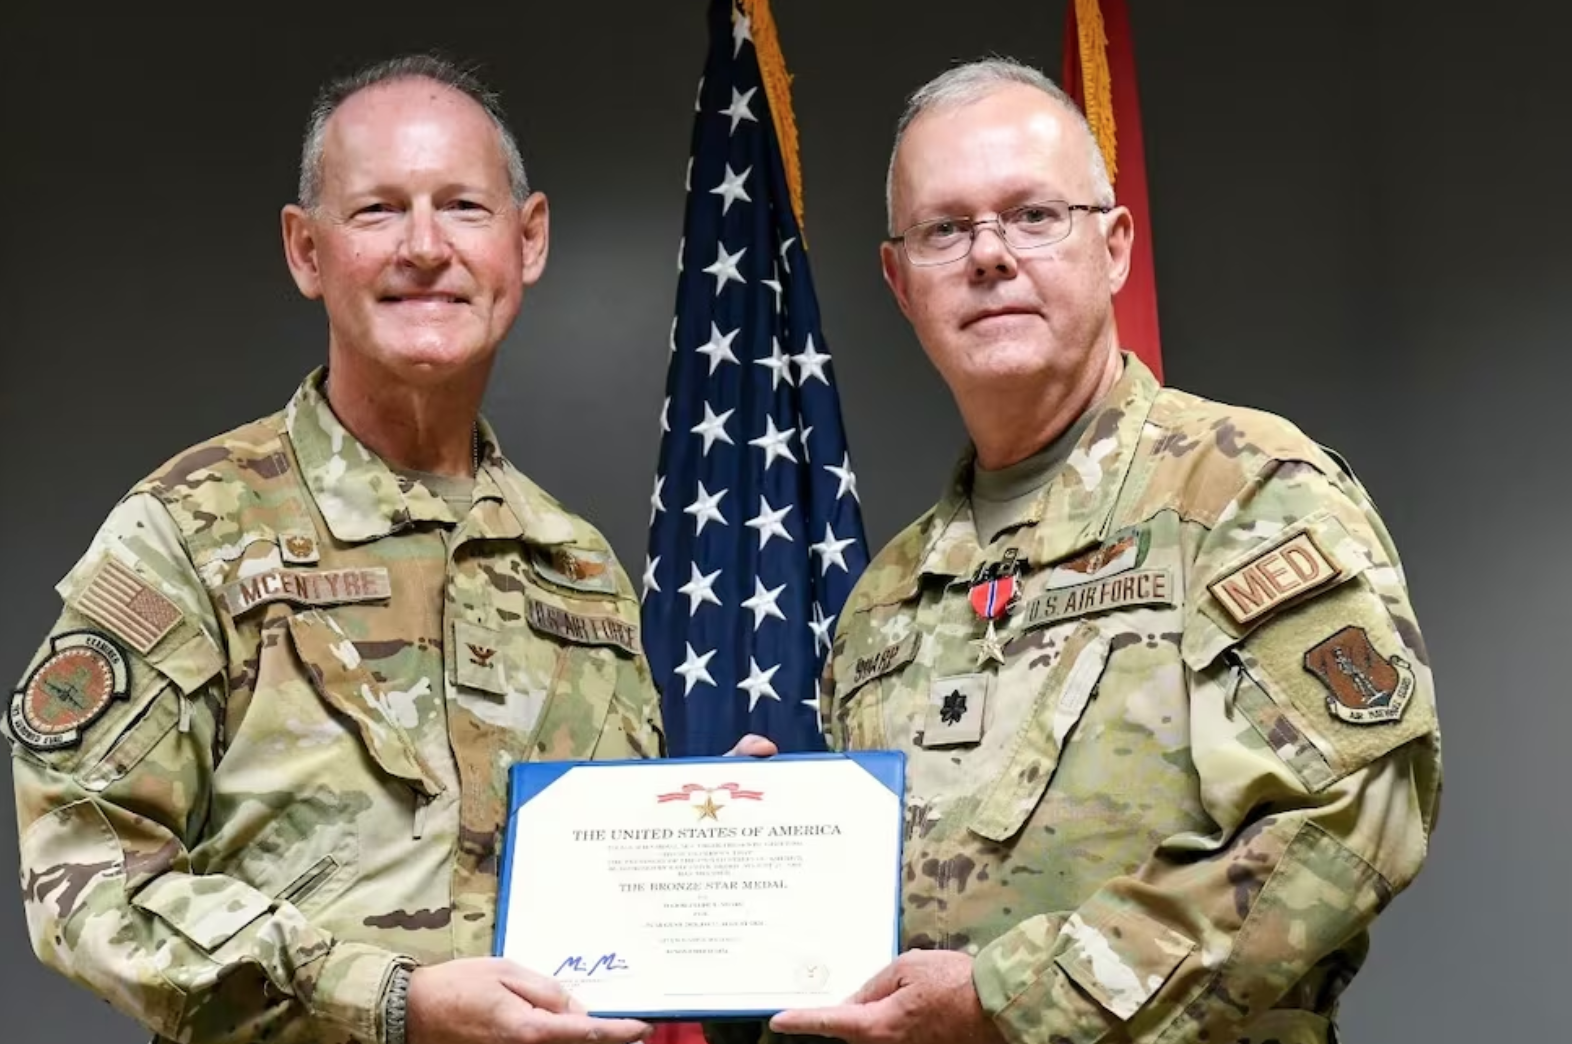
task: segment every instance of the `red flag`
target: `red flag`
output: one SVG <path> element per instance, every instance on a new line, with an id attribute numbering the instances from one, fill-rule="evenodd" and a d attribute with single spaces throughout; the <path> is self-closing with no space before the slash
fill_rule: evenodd
<path id="1" fill-rule="evenodd" d="M 1062 86 L 1086 111 L 1108 164 L 1118 202 L 1130 210 L 1135 230 L 1128 280 L 1113 302 L 1121 346 L 1135 353 L 1161 381 L 1162 369 L 1146 171 L 1134 59 L 1126 0 L 1069 0 L 1064 38 Z"/>

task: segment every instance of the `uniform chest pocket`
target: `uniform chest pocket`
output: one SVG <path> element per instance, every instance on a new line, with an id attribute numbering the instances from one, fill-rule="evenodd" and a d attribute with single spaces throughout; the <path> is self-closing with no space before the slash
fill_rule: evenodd
<path id="1" fill-rule="evenodd" d="M 388 774 L 405 782 L 429 799 L 441 793 L 444 788 L 405 731 L 389 710 L 389 703 L 378 682 L 364 664 L 354 642 L 321 610 L 309 610 L 289 616 L 288 628 L 294 648 L 320 698 L 353 724 L 370 756 Z"/>
<path id="2" fill-rule="evenodd" d="M 508 732 L 526 750 L 552 692 L 558 688 L 559 678 L 566 669 L 566 650 L 538 638 L 525 629 L 499 630 L 459 619 L 452 624 L 452 702 L 485 725 Z"/>
<path id="3" fill-rule="evenodd" d="M 969 827 L 974 834 L 1002 844 L 1017 834 L 1039 804 L 1057 768 L 1062 750 L 1082 717 L 1100 681 L 1110 650 L 1110 641 L 1095 624 L 1083 623 L 1073 632 L 1039 688 L 1033 706 L 1006 749 L 1002 769 L 981 792 L 979 804 Z"/>
<path id="4" fill-rule="evenodd" d="M 881 691 L 884 682 L 912 665 L 922 644 L 922 633 L 912 631 L 898 641 L 880 645 L 866 633 L 850 640 L 835 664 L 836 678 L 840 679 L 834 699 L 834 708 L 830 727 L 841 748 L 853 750 L 881 749 L 890 746 L 884 725 L 885 702 Z"/>
<path id="5" fill-rule="evenodd" d="M 598 599 L 593 605 L 530 591 L 523 625 L 502 630 L 465 620 L 453 621 L 451 651 L 453 697 L 460 709 L 490 728 L 507 734 L 503 746 L 530 756 L 587 757 L 594 749 L 623 669 L 640 650 L 635 607 L 620 599 Z"/>

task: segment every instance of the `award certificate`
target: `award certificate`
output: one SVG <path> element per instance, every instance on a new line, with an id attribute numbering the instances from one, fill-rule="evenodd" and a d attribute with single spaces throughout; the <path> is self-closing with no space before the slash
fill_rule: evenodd
<path id="1" fill-rule="evenodd" d="M 634 761 L 529 763 L 513 766 L 496 934 L 496 953 L 556 980 L 596 1015 L 680 1020 L 768 1016 L 784 1008 L 836 1005 L 896 957 L 898 950 L 904 756 L 895 750 L 874 752 Z"/>

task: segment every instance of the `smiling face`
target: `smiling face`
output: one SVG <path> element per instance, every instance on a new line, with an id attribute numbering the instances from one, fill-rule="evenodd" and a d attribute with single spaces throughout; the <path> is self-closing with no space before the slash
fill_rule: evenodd
<path id="1" fill-rule="evenodd" d="M 979 229 L 970 254 L 957 261 L 930 267 L 912 265 L 898 245 L 885 244 L 882 255 L 885 278 L 929 357 L 958 398 L 1023 387 L 1041 391 L 1076 386 L 1089 369 L 1105 368 L 1114 346 L 1111 297 L 1125 281 L 1130 241 L 1128 213 L 1118 208 L 1108 217 L 1106 233 L 1095 214 L 1074 211 L 1071 234 L 1056 243 L 1026 251 L 1012 251 L 991 223 Z M 894 232 L 940 217 L 994 218 L 999 212 L 1025 203 L 1058 200 L 1080 205 L 1112 202 L 1096 198 L 1090 136 L 1074 115 L 1042 91 L 1023 84 L 1007 84 L 974 101 L 931 108 L 910 123 L 898 147 L 891 184 Z"/>
<path id="2" fill-rule="evenodd" d="M 324 300 L 330 327 L 330 360 L 351 360 L 412 383 L 440 380 L 489 360 L 518 314 L 524 290 L 539 278 L 547 255 L 546 199 L 536 193 L 521 206 L 513 200 L 507 161 L 498 130 L 484 110 L 461 92 L 421 77 L 382 83 L 348 97 L 329 119 L 323 139 L 320 200 L 312 211 L 286 207 L 283 228 L 291 270 L 303 295 Z"/>

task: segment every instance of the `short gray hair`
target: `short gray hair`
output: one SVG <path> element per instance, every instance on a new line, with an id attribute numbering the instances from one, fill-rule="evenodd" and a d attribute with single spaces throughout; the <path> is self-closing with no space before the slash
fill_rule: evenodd
<path id="1" fill-rule="evenodd" d="M 319 204 L 323 177 L 323 152 L 327 123 L 336 110 L 351 96 L 379 84 L 412 79 L 426 79 L 460 92 L 478 104 L 486 113 L 496 128 L 507 165 L 511 192 L 515 203 L 523 203 L 530 191 L 522 157 L 515 137 L 509 127 L 498 96 L 481 82 L 474 72 L 436 55 L 420 54 L 399 57 L 381 61 L 329 82 L 320 89 L 314 101 L 303 142 L 298 183 L 298 203 L 305 210 L 315 210 Z"/>
<path id="2" fill-rule="evenodd" d="M 1086 136 L 1091 156 L 1091 174 L 1096 204 L 1112 206 L 1115 202 L 1114 191 L 1105 160 L 1083 111 L 1070 95 L 1039 70 L 1007 57 L 993 57 L 959 65 L 933 78 L 911 94 L 898 121 L 887 172 L 886 185 L 887 224 L 893 235 L 893 190 L 896 156 L 901 142 L 911 123 L 922 114 L 933 109 L 967 104 L 978 101 L 1010 85 L 1021 84 L 1038 89 L 1072 113 Z"/>

